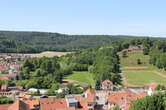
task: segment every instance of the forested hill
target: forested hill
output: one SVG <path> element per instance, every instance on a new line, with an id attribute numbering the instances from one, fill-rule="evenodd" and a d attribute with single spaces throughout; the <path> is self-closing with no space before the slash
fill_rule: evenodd
<path id="1" fill-rule="evenodd" d="M 16 51 L 15 48 L 17 48 L 19 47 L 19 49 L 17 49 L 18 52 L 30 52 L 30 51 L 35 52 L 39 52 L 47 50 L 62 51 L 71 51 L 81 49 L 95 47 L 110 44 L 117 41 L 124 41 L 134 38 L 131 36 L 122 36 L 100 35 L 69 35 L 56 33 L 42 32 L 28 32 L 10 31 L 0 31 L 0 39 L 3 39 L 3 41 L 5 37 L 7 41 L 6 42 L 8 43 L 0 43 L 0 48 L 2 47 L 6 47 L 7 50 L 5 51 L 12 52 Z M 29 47 L 27 48 L 31 48 L 26 51 L 26 49 L 24 48 L 25 51 L 23 51 L 23 49 L 20 50 L 20 48 L 19 46 L 23 46 L 22 45 L 18 45 L 18 47 L 14 47 L 12 46 L 16 44 L 11 44 L 11 42 L 8 40 L 12 40 L 12 43 L 16 42 L 19 42 L 23 44 L 25 44 L 27 45 L 22 47 Z M 3 50 L 1 49 L 2 52 L 6 52 Z"/>
<path id="2" fill-rule="evenodd" d="M 126 41 L 137 37 L 132 36 L 114 35 L 69 35 L 56 33 L 44 32 L 30 32 L 12 31 L 0 31 L 0 41 L 1 39 L 0 46 L 0 52 L 22 52 L 31 53 L 51 50 L 54 51 L 72 51 L 82 49 L 95 47 L 105 45 L 112 44 L 113 42 Z M 2 38 L 3 40 L 3 41 L 1 40 Z"/>

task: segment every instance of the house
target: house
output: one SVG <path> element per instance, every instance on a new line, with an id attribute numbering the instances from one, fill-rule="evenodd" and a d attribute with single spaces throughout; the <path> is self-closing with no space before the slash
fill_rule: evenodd
<path id="1" fill-rule="evenodd" d="M 85 97 L 85 98 L 87 105 L 88 110 L 94 110 L 97 103 L 96 102 L 96 94 L 94 90 L 90 89 L 89 89 L 84 93 Z"/>
<path id="2" fill-rule="evenodd" d="M 154 83 L 152 83 L 148 85 L 147 95 L 148 94 L 150 96 L 154 94 L 156 90 L 157 85 Z"/>
<path id="3" fill-rule="evenodd" d="M 19 91 L 23 90 L 23 87 L 21 86 L 11 86 L 13 87 L 8 87 L 8 90 L 11 91 Z"/>
<path id="4" fill-rule="evenodd" d="M 104 90 L 113 90 L 113 83 L 109 80 L 103 80 L 105 81 L 101 82 L 101 89 Z"/>
<path id="5" fill-rule="evenodd" d="M 71 107 L 78 108 L 78 100 L 73 96 L 66 96 L 65 98 L 67 105 L 67 107 Z"/>
<path id="6" fill-rule="evenodd" d="M 119 106 L 120 110 L 129 110 L 130 105 L 134 100 L 145 97 L 146 96 L 148 95 L 144 93 L 142 93 L 138 94 L 128 90 L 124 91 L 118 92 L 115 92 L 111 94 L 110 95 L 108 99 L 108 108 L 111 109 L 112 109 L 117 105 Z"/>
<path id="7" fill-rule="evenodd" d="M 0 110 L 8 110 L 9 106 L 13 105 L 11 104 L 0 104 Z"/>
<path id="8" fill-rule="evenodd" d="M 18 72 L 19 71 L 21 66 L 18 64 L 14 64 L 16 65 L 10 65 L 10 69 L 14 72 Z"/>
<path id="9" fill-rule="evenodd" d="M 48 90 L 44 89 L 39 89 L 37 90 L 41 93 L 39 94 L 47 94 Z"/>
<path id="10" fill-rule="evenodd" d="M 39 110 L 39 101 L 37 100 L 16 100 L 13 104 L 9 106 L 7 110 Z"/>
<path id="11" fill-rule="evenodd" d="M 141 45 L 130 45 L 128 49 L 126 49 L 130 52 L 133 51 L 139 51 L 143 50 L 143 46 Z"/>
<path id="12" fill-rule="evenodd" d="M 0 73 L 6 73 L 8 70 L 9 69 L 5 66 L 0 66 Z"/>
<path id="13" fill-rule="evenodd" d="M 0 74 L 0 79 L 5 80 L 17 80 L 18 79 L 18 75 L 16 74 Z"/>
<path id="14" fill-rule="evenodd" d="M 18 98 L 21 99 L 25 99 L 32 100 L 33 98 L 33 96 L 25 93 L 24 92 L 20 92 L 22 93 L 19 93 Z"/>
<path id="15" fill-rule="evenodd" d="M 8 85 L 6 84 L 4 84 L 0 86 L 0 91 L 7 91 L 8 89 Z"/>
<path id="16" fill-rule="evenodd" d="M 27 105 L 28 105 L 30 110 L 39 110 L 40 107 L 39 102 L 38 100 L 24 100 L 23 102 Z"/>
<path id="17" fill-rule="evenodd" d="M 27 92 L 34 93 L 34 92 L 38 92 L 38 89 L 34 88 L 30 88 L 30 90 L 29 88 Z"/>
<path id="18" fill-rule="evenodd" d="M 84 94 L 80 95 L 71 95 L 67 96 L 64 98 L 58 98 L 60 99 L 52 98 L 41 98 L 40 101 L 40 110 L 55 110 L 53 109 L 60 110 L 95 110 L 96 100 L 96 96 L 95 92 L 91 89 L 88 89 Z"/>

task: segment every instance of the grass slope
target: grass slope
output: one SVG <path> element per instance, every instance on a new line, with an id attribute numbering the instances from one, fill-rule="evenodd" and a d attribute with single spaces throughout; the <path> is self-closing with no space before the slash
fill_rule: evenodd
<path id="1" fill-rule="evenodd" d="M 122 53 L 119 53 L 121 65 L 121 69 L 123 74 L 124 74 L 125 78 L 123 79 L 127 80 L 123 82 L 127 82 L 128 83 L 124 85 L 145 85 L 149 83 L 159 83 L 166 84 L 166 74 L 162 72 L 158 69 L 149 64 L 149 56 L 147 55 L 143 55 L 143 53 L 142 51 L 138 51 L 136 52 L 130 52 L 128 53 L 128 57 L 124 58 L 122 57 Z M 143 64 L 138 65 L 137 63 L 137 59 L 140 59 L 142 63 Z"/>
<path id="2" fill-rule="evenodd" d="M 94 82 L 92 74 L 88 73 L 90 72 L 84 71 L 86 72 L 75 72 L 72 74 L 66 77 L 67 80 L 73 80 L 78 82 L 79 83 L 86 83 L 90 85 L 94 85 Z"/>

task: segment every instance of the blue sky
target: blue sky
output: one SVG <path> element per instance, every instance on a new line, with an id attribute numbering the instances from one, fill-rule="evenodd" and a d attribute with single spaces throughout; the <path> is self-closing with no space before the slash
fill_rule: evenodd
<path id="1" fill-rule="evenodd" d="M 70 34 L 114 34 L 119 35 L 117 34 L 130 35 L 140 35 L 157 36 L 166 37 L 166 0 L 0 0 L 0 30 L 8 30 L 31 31 L 41 31 L 56 32 Z"/>

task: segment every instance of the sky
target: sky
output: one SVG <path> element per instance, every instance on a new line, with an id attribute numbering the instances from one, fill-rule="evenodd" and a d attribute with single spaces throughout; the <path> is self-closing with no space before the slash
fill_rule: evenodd
<path id="1" fill-rule="evenodd" d="M 162 37 L 166 37 L 166 0 L 0 0 L 0 30 L 21 31 L 34 31 L 55 32 L 67 34 L 95 34 L 126 35 L 151 36 Z"/>

